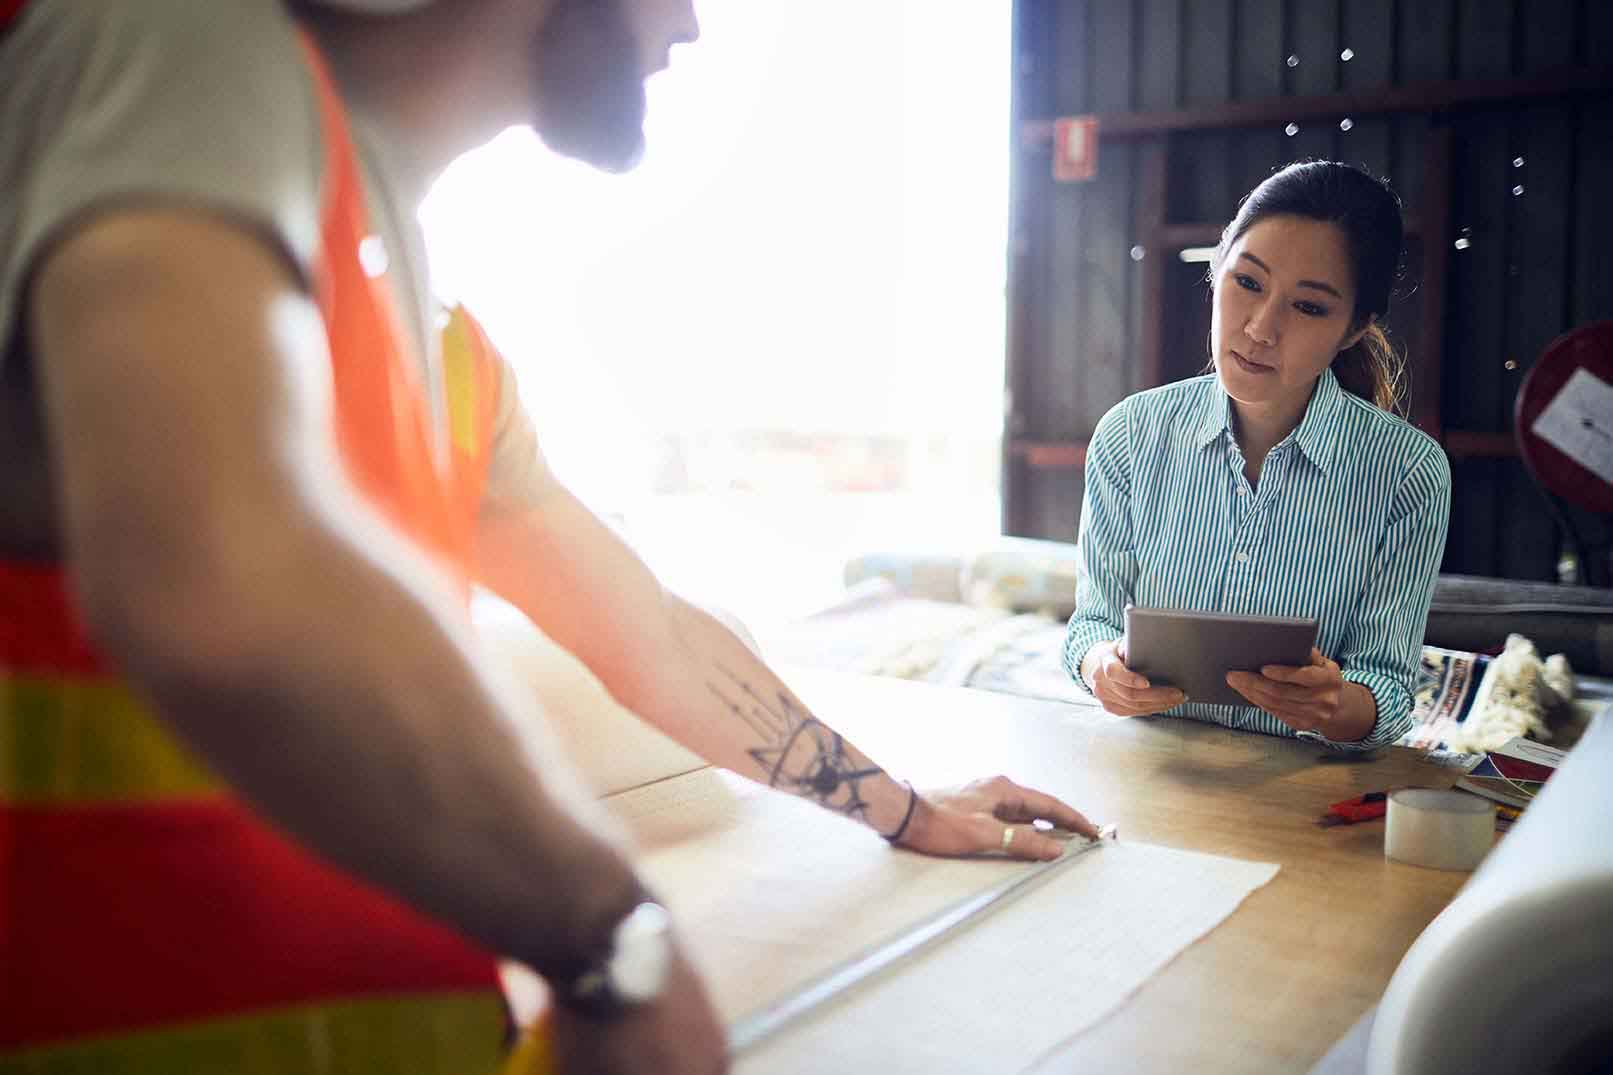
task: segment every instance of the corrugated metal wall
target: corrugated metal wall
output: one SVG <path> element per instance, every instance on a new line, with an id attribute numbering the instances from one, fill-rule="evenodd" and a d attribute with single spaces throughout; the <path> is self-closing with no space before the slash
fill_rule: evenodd
<path id="1" fill-rule="evenodd" d="M 1196 373 L 1204 364 L 1209 303 L 1201 265 L 1181 262 L 1179 247 L 1211 241 L 1242 195 L 1275 167 L 1310 155 L 1352 161 L 1388 177 L 1404 199 L 1414 232 L 1390 332 L 1409 349 L 1419 405 L 1412 418 L 1443 434 L 1454 461 L 1453 517 L 1444 570 L 1525 578 L 1554 578 L 1560 537 L 1510 442 L 1512 404 L 1522 377 L 1549 341 L 1572 326 L 1613 316 L 1613 81 L 1597 73 L 1613 69 L 1613 3 L 1600 0 L 1017 0 L 1008 360 L 1010 402 L 1004 472 L 1005 527 L 1010 533 L 1072 539 L 1078 522 L 1084 441 L 1102 414 L 1129 391 Z M 1293 133 L 1273 113 L 1251 127 L 1188 123 L 1239 103 L 1351 93 L 1373 100 L 1391 90 L 1459 80 L 1494 90 L 1500 80 L 1540 80 L 1564 70 L 1593 75 L 1570 91 L 1409 110 L 1403 103 L 1374 115 L 1298 119 Z M 1185 111 L 1166 133 L 1103 140 L 1094 180 L 1054 183 L 1045 120 L 1094 112 L 1107 119 Z M 1148 195 L 1150 181 L 1163 184 L 1163 207 Z M 1424 263 L 1443 258 L 1426 289 Z M 1435 354 L 1422 336 L 1442 338 Z M 1593 531 L 1605 521 L 1580 518 Z"/>

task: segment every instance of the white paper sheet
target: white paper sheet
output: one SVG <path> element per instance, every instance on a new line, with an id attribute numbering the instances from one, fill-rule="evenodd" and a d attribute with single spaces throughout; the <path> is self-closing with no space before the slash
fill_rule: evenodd
<path id="1" fill-rule="evenodd" d="M 869 982 L 742 1057 L 739 1074 L 842 1071 L 1007 1073 L 1024 1070 L 1058 1044 L 1100 1020 L 1194 940 L 1208 932 L 1277 873 L 1278 867 L 1131 843 L 1122 840 L 1089 853 L 1014 902 L 1000 907 L 880 979 Z M 763 1006 L 818 974 L 934 913 L 1028 866 L 1000 860 L 941 860 L 888 850 L 872 833 L 795 798 L 753 788 L 720 771 L 706 770 L 610 799 L 640 838 L 649 880 L 670 904 L 724 1018 L 731 1020 Z"/>
<path id="2" fill-rule="evenodd" d="M 1613 485 L 1613 386 L 1582 368 L 1576 370 L 1537 418 L 1532 428 L 1535 434 L 1553 445 L 1574 461 Z"/>

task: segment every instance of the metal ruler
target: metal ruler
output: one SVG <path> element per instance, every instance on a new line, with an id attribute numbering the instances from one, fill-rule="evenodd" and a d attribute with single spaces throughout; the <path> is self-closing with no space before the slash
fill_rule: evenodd
<path id="1" fill-rule="evenodd" d="M 835 966 L 769 1006 L 739 1019 L 728 1030 L 729 1055 L 737 1056 L 761 1043 L 789 1024 L 869 978 L 914 955 L 947 934 L 1020 895 L 1049 876 L 1115 836 L 1114 828 L 1106 825 L 1096 838 L 1070 848 L 1058 859 L 1042 863 L 977 894 L 964 899 L 890 939 L 877 944 Z"/>

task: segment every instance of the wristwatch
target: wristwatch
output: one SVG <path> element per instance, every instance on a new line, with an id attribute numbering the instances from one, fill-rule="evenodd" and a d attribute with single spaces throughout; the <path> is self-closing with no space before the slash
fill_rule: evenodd
<path id="1" fill-rule="evenodd" d="M 567 1007 L 593 1018 L 611 1018 L 659 997 L 665 987 L 672 961 L 671 919 L 665 907 L 646 898 L 635 905 L 616 925 L 612 931 L 609 950 L 559 989 L 560 999 Z"/>

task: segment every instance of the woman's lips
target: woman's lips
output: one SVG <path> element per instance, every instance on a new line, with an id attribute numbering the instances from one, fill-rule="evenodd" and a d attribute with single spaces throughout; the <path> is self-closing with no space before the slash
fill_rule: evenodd
<path id="1" fill-rule="evenodd" d="M 1231 353 L 1240 369 L 1247 373 L 1254 374 L 1267 374 L 1275 372 L 1275 367 L 1261 363 L 1251 361 L 1233 349 Z"/>

